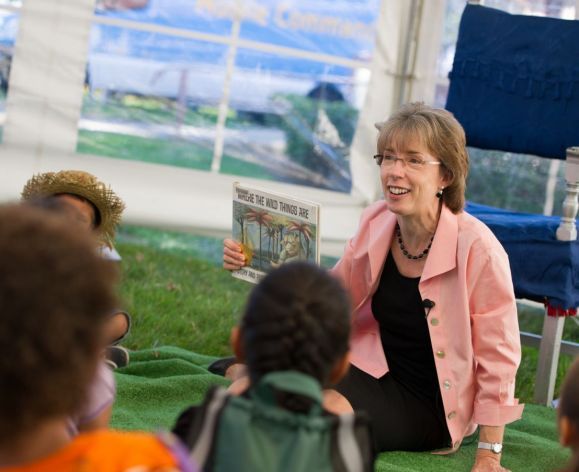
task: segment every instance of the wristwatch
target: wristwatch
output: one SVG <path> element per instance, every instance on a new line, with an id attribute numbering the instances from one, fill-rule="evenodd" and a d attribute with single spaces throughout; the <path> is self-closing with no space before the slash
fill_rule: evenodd
<path id="1" fill-rule="evenodd" d="M 478 444 L 478 448 L 481 449 L 489 450 L 494 453 L 499 455 L 502 451 L 502 447 L 503 447 L 501 443 L 495 443 L 479 442 Z"/>

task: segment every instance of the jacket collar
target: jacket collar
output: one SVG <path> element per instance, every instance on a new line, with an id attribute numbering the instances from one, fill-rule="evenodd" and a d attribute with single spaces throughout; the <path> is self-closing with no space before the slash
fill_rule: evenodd
<path id="1" fill-rule="evenodd" d="M 434 239 L 424 267 L 421 282 L 456 268 L 456 259 L 458 232 L 458 216 L 454 214 L 443 204 Z M 372 283 L 376 282 L 380 274 L 390 247 L 392 243 L 396 221 L 396 215 L 386 210 L 380 213 L 370 221 L 370 227 L 368 251 Z"/>
<path id="2" fill-rule="evenodd" d="M 424 267 L 421 282 L 433 277 L 449 271 L 456 267 L 456 259 L 458 239 L 458 220 L 457 215 L 453 214 L 445 205 L 443 205 L 434 239 Z"/>

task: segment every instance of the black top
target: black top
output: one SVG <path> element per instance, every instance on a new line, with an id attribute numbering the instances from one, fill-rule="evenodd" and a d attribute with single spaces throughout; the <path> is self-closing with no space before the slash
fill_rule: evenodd
<path id="1" fill-rule="evenodd" d="M 394 379 L 422 398 L 434 399 L 439 396 L 439 390 L 437 376 L 425 311 L 418 287 L 420 277 L 414 278 L 406 277 L 400 274 L 391 252 L 389 252 L 381 275 L 378 287 L 372 298 L 372 310 L 375 318 L 379 324 L 382 344 L 389 368 L 390 373 Z"/>

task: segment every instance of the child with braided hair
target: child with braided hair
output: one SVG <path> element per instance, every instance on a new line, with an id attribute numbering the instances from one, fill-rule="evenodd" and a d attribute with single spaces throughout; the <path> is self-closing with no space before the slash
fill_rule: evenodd
<path id="1" fill-rule="evenodd" d="M 349 364 L 350 306 L 347 294 L 336 279 L 323 269 L 305 262 L 290 262 L 269 273 L 251 292 L 240 325 L 232 330 L 231 342 L 238 361 L 247 365 L 247 375 L 232 384 L 229 402 L 255 414 L 247 424 L 255 426 L 258 406 L 265 403 L 263 395 L 272 401 L 265 418 L 265 424 L 283 414 L 293 426 L 285 429 L 278 424 L 274 429 L 281 428 L 287 433 L 277 437 L 277 447 L 283 448 L 299 442 L 299 417 L 311 417 L 314 408 L 328 424 L 339 418 L 323 409 L 323 388 L 330 388 L 345 375 Z M 181 414 L 173 430 L 192 450 L 192 458 L 207 470 L 228 470 L 226 455 L 233 458 L 236 470 L 281 470 L 272 449 L 273 445 L 261 442 L 266 433 L 242 426 L 244 416 L 238 421 L 223 422 L 218 420 L 219 435 L 210 450 L 219 451 L 220 443 L 227 437 L 227 444 L 243 442 L 241 457 L 229 451 L 219 457 L 204 458 L 196 455 L 195 444 L 203 434 L 204 416 L 216 395 L 211 391 L 202 406 L 189 408 Z M 367 425 L 364 417 L 350 414 L 360 448 L 360 468 L 331 467 L 327 470 L 371 470 L 373 462 Z M 324 470 L 308 461 L 312 460 L 303 447 L 295 451 L 284 450 L 284 470 Z M 262 451 L 260 458 L 251 458 L 250 449 L 251 439 L 236 437 L 236 430 L 240 436 L 262 435 L 257 443 Z M 313 385 L 314 394 L 304 394 L 297 386 L 303 382 Z M 323 453 L 317 450 L 313 454 L 318 462 Z M 287 464 L 287 458 L 296 456 L 295 463 Z M 233 418 L 230 413 L 223 413 L 222 417 Z M 269 454 L 263 454 L 263 449 L 268 449 Z"/>
<path id="2" fill-rule="evenodd" d="M 573 456 L 569 465 L 563 472 L 579 472 L 579 357 L 577 357 L 568 372 L 561 391 L 561 395 L 558 408 L 560 440 L 561 444 L 571 448 Z"/>

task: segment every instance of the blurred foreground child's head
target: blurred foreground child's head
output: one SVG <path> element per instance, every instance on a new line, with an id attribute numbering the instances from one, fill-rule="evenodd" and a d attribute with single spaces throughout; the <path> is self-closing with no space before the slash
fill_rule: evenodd
<path id="1" fill-rule="evenodd" d="M 562 445 L 570 447 L 572 449 L 574 456 L 572 460 L 572 464 L 567 470 L 574 472 L 579 471 L 579 358 L 576 358 L 570 369 L 568 370 L 561 392 L 560 400 L 558 408 L 560 440 Z"/>
<path id="2" fill-rule="evenodd" d="M 263 375 L 274 371 L 295 370 L 312 376 L 325 386 L 335 383 L 345 374 L 348 366 L 350 323 L 350 304 L 347 294 L 338 281 L 325 270 L 306 262 L 294 262 L 284 264 L 267 275 L 251 292 L 239 329 L 234 329 L 232 336 L 235 351 L 239 360 L 246 362 L 249 373 L 251 384 L 256 384 Z"/>
<path id="3" fill-rule="evenodd" d="M 79 410 L 85 398 L 87 387 L 94 378 L 99 355 L 103 346 L 103 324 L 116 304 L 114 268 L 94 252 L 94 243 L 86 232 L 73 230 L 65 218 L 23 205 L 0 206 L 0 311 L 3 315 L 0 328 L 0 443 L 23 436 L 46 421 L 58 421 Z"/>

